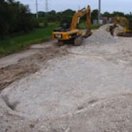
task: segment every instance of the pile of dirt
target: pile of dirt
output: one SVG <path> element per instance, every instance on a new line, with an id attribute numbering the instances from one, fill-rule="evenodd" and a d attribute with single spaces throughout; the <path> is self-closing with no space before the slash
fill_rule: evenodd
<path id="1" fill-rule="evenodd" d="M 95 31 L 94 31 L 92 35 L 88 38 L 88 42 L 90 43 L 99 44 L 114 43 L 116 43 L 116 39 L 112 36 L 110 34 L 106 29 L 108 28 L 108 25 L 106 25 L 101 27 L 97 30 Z"/>
<path id="2" fill-rule="evenodd" d="M 24 77 L 33 73 L 34 73 L 39 70 L 41 66 L 42 66 L 50 59 L 52 59 L 59 56 L 65 55 L 67 52 L 65 47 L 49 46 L 51 47 L 49 47 L 42 49 L 39 50 L 38 53 L 35 54 L 23 59 L 19 60 L 17 64 L 10 65 L 2 68 L 0 68 L 0 91 L 15 81 Z"/>

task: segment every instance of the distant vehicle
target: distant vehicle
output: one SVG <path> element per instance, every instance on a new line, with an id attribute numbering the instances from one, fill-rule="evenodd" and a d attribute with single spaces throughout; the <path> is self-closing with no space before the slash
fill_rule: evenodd
<path id="1" fill-rule="evenodd" d="M 59 28 L 54 30 L 52 34 L 52 38 L 55 39 L 57 39 L 59 44 L 63 44 L 65 42 L 70 40 L 71 41 L 75 44 L 73 45 L 81 45 L 83 38 L 89 37 L 92 33 L 91 32 L 91 11 L 90 6 L 87 6 L 87 8 L 82 8 L 84 9 L 79 10 L 76 12 L 75 13 L 72 18 L 72 22 L 70 24 L 66 23 L 63 24 L 63 26 Z M 86 16 L 86 31 L 85 33 L 79 29 L 78 30 L 77 26 L 79 23 L 80 19 L 82 16 Z"/>

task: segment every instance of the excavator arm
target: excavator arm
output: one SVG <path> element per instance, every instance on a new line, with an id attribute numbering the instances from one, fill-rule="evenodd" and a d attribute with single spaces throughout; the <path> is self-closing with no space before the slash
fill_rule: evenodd
<path id="1" fill-rule="evenodd" d="M 79 24 L 80 18 L 86 15 L 86 26 L 87 30 L 86 28 L 85 38 L 86 37 L 91 35 L 91 11 L 90 6 L 87 6 L 87 8 L 84 8 L 80 10 L 75 13 L 72 19 L 72 21 L 71 25 L 70 30 L 74 30 L 77 29 L 77 25 Z"/>
<path id="2" fill-rule="evenodd" d="M 82 18 L 85 14 L 87 19 L 86 22 L 88 20 L 89 21 L 90 20 L 91 22 L 90 16 L 91 18 L 91 11 L 89 6 L 86 8 L 84 8 L 80 10 L 75 13 L 72 19 L 72 21 L 70 29 L 73 30 L 77 28 L 77 24 L 79 23 L 81 16 Z M 89 25 L 91 24 L 87 23 L 85 24 Z"/>

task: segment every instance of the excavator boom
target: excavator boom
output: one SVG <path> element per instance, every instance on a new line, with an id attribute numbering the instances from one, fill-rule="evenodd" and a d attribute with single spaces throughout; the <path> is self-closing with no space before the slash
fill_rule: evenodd
<path id="1" fill-rule="evenodd" d="M 87 6 L 86 10 L 85 8 L 84 8 L 80 10 L 75 13 L 72 19 L 72 21 L 70 29 L 72 30 L 76 29 L 78 24 L 79 24 L 80 18 L 84 16 L 85 14 L 86 16 L 86 24 L 87 28 L 90 28 L 91 22 L 91 11 L 90 6 Z"/>

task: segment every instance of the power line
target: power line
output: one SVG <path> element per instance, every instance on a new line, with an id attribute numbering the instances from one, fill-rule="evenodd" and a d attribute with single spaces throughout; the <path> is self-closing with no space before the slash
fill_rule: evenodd
<path id="1" fill-rule="evenodd" d="M 98 3 L 98 23 L 100 23 L 101 15 L 101 0 L 99 0 Z"/>

